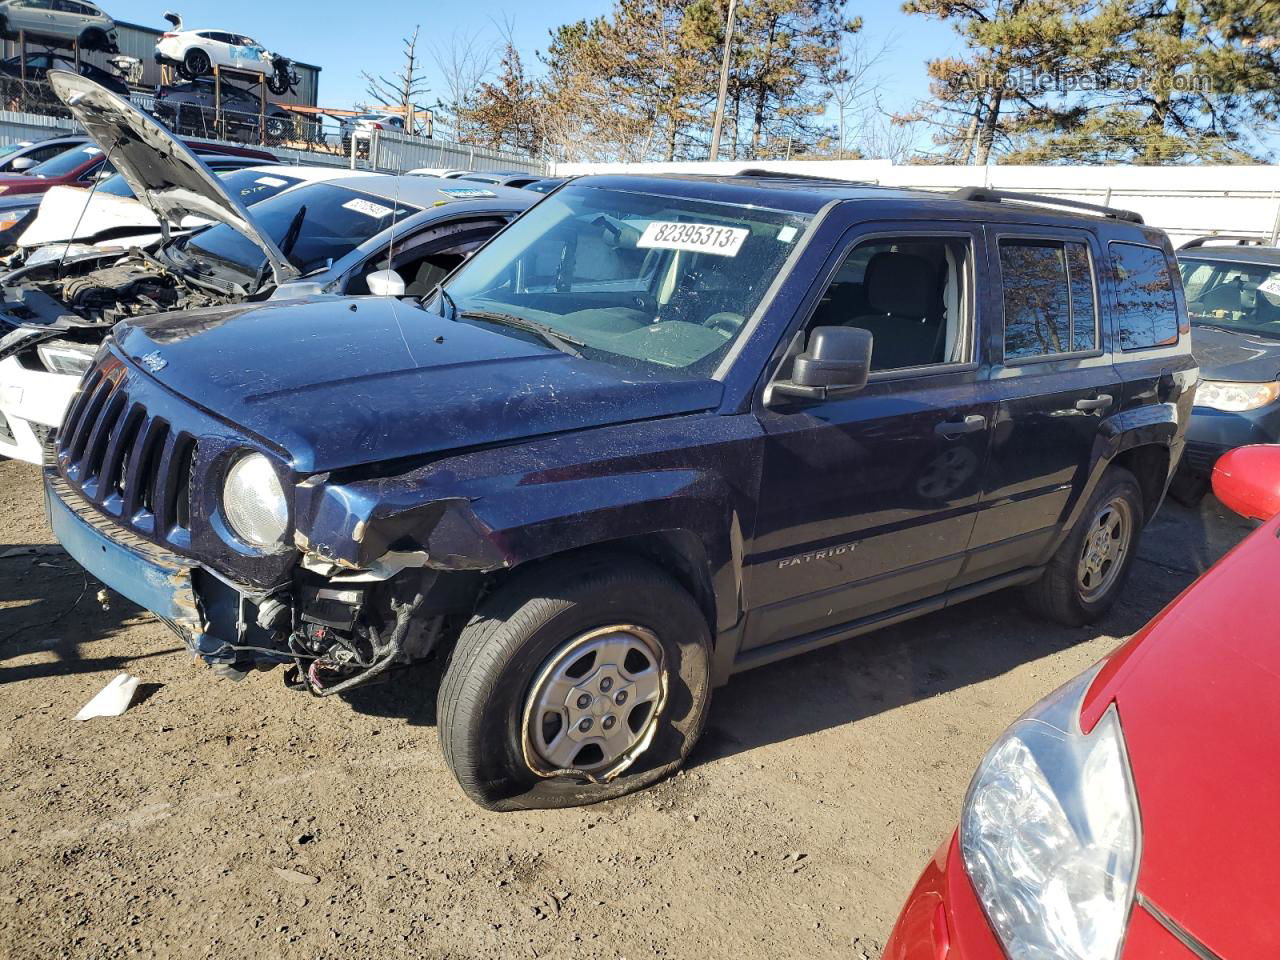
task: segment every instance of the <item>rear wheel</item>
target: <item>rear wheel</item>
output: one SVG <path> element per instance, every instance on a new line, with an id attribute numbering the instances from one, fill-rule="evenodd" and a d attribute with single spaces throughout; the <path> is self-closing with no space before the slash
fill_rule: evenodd
<path id="1" fill-rule="evenodd" d="M 81 49 L 93 51 L 106 50 L 108 43 L 106 35 L 102 30 L 94 28 L 84 31 L 79 39 L 79 45 Z"/>
<path id="2" fill-rule="evenodd" d="M 211 72 L 211 62 L 207 53 L 198 47 L 188 50 L 184 58 L 183 64 L 188 75 L 193 78 L 203 76 Z"/>
<path id="3" fill-rule="evenodd" d="M 635 558 L 602 553 L 520 574 L 487 599 L 459 637 L 443 679 L 436 710 L 444 756 L 465 793 L 477 804 L 495 810 L 565 807 L 602 801 L 645 787 L 670 774 L 684 761 L 703 729 L 710 697 L 710 640 L 707 622 L 690 594 L 658 569 Z"/>
<path id="4" fill-rule="evenodd" d="M 1050 562 L 1042 578 L 1025 589 L 1028 602 L 1035 612 L 1063 624 L 1077 626 L 1091 622 L 1102 616 L 1116 600 L 1132 566 L 1145 520 L 1141 490 L 1134 476 L 1123 468 L 1114 465 L 1104 475 L 1077 523 Z"/>
<path id="5" fill-rule="evenodd" d="M 277 116 L 267 116 L 265 123 L 265 132 L 267 139 L 271 142 L 279 142 L 285 138 L 287 127 L 287 123 L 284 118 Z"/>

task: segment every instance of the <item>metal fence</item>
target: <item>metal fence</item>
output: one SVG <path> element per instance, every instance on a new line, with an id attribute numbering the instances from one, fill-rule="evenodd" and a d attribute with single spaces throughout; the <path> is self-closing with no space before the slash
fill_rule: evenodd
<path id="1" fill-rule="evenodd" d="M 339 119 L 293 113 L 271 103 L 257 110 L 237 110 L 221 103 L 216 106 L 134 92 L 130 98 L 135 105 L 149 113 L 180 136 L 236 144 L 265 146 L 285 160 L 400 173 L 416 168 L 431 167 L 483 171 L 546 172 L 546 163 L 539 159 L 467 145 L 410 136 L 385 130 L 360 130 Z M 0 77 L 0 146 L 80 131 L 78 125 L 44 82 Z"/>
<path id="2" fill-rule="evenodd" d="M 373 131 L 369 149 L 371 161 L 377 169 L 400 171 L 422 168 L 445 168 L 478 171 L 501 171 L 545 173 L 547 164 L 539 159 L 479 147 L 408 136 L 386 131 Z"/>

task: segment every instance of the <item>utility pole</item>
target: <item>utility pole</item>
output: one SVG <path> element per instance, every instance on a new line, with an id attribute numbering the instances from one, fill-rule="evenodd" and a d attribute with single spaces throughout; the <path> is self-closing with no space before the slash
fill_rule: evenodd
<path id="1" fill-rule="evenodd" d="M 718 159 L 719 146 L 726 103 L 729 72 L 731 59 L 732 37 L 736 7 L 736 0 L 729 0 L 725 38 L 716 110 L 715 111 L 709 157 L 710 162 Z"/>

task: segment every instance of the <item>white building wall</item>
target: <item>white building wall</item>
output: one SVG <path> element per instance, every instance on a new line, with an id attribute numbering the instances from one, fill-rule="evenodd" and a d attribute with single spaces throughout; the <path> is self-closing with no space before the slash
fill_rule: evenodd
<path id="1" fill-rule="evenodd" d="M 554 175 L 618 172 L 666 172 L 731 174 L 753 166 L 788 173 L 826 176 L 886 186 L 948 191 L 967 186 L 1026 191 L 1130 209 L 1140 213 L 1148 223 L 1168 231 L 1175 246 L 1191 237 L 1218 233 L 1243 234 L 1276 243 L 1280 229 L 1280 166 L 1254 165 L 1222 166 L 988 166 L 898 165 L 882 160 L 829 161 L 708 162 L 627 164 L 555 163 Z"/>

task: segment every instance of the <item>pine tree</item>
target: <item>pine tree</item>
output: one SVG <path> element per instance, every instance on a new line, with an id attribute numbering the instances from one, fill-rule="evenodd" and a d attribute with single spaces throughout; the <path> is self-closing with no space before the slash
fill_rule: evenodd
<path id="1" fill-rule="evenodd" d="M 931 98 L 909 117 L 935 125 L 935 141 L 950 162 L 1113 162 L 1168 163 L 1195 160 L 1237 161 L 1261 158 L 1266 152 L 1255 130 L 1276 122 L 1280 98 L 1280 4 L 1266 0 L 906 0 L 904 11 L 949 21 L 966 42 L 963 56 L 930 61 Z"/>
<path id="2" fill-rule="evenodd" d="M 540 145 L 540 133 L 537 122 L 540 115 L 540 103 L 536 85 L 526 76 L 520 55 L 511 41 L 507 40 L 503 48 L 496 78 L 482 83 L 474 99 L 474 105 L 465 110 L 465 121 L 473 129 L 476 142 L 487 146 L 528 154 L 536 153 Z"/>

